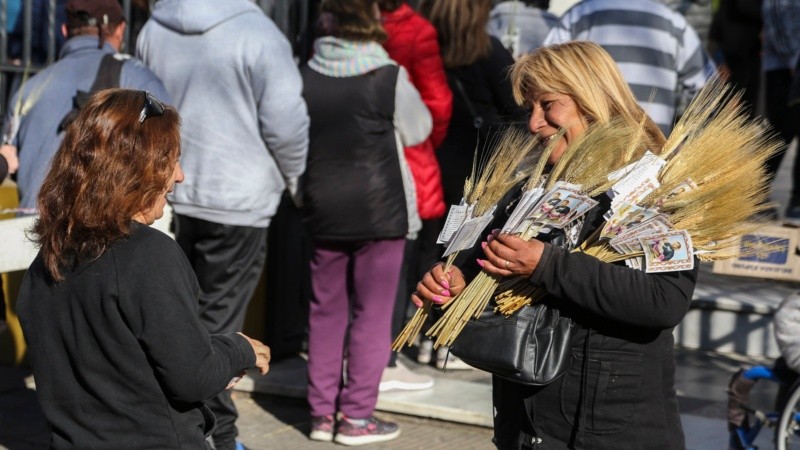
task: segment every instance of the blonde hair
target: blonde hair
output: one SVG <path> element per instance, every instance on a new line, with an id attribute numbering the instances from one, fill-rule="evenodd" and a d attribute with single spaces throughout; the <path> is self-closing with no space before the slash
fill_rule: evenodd
<path id="1" fill-rule="evenodd" d="M 655 153 L 659 152 L 665 141 L 665 137 L 658 126 L 646 114 L 638 103 L 611 56 L 601 47 L 594 43 L 583 41 L 574 41 L 540 48 L 522 58 L 513 65 L 510 74 L 514 98 L 519 105 L 531 100 L 534 93 L 545 92 L 566 95 L 573 99 L 582 114 L 592 122 L 606 123 L 613 119 L 622 119 L 627 123 L 634 125 L 644 122 L 649 149 Z"/>
<path id="2" fill-rule="evenodd" d="M 491 0 L 422 0 L 419 6 L 420 14 L 431 22 L 437 31 L 443 61 L 445 68 L 451 68 L 469 65 L 483 57 L 488 56 L 491 51 L 491 40 L 486 30 L 492 5 Z"/>

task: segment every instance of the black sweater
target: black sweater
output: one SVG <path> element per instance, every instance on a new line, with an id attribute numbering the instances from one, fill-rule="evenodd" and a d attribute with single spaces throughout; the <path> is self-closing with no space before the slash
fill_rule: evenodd
<path id="1" fill-rule="evenodd" d="M 213 425 L 213 415 L 202 402 L 223 390 L 232 377 L 255 364 L 255 355 L 248 341 L 236 334 L 210 336 L 196 317 L 199 288 L 196 278 L 182 251 L 172 239 L 151 227 L 134 224 L 130 237 L 111 247 L 98 258 L 66 272 L 64 281 L 53 285 L 39 254 L 28 270 L 19 297 L 17 308 L 29 350 L 37 387 L 37 395 L 51 430 L 51 446 L 55 448 L 203 448 L 205 435 Z"/>
<path id="2" fill-rule="evenodd" d="M 683 449 L 684 443 L 674 385 L 675 369 L 672 330 L 687 313 L 693 294 L 698 269 L 675 272 L 647 273 L 617 264 L 606 263 L 580 252 L 570 252 L 550 243 L 545 243 L 544 252 L 530 279 L 531 284 L 543 288 L 548 296 L 543 300 L 575 320 L 579 327 L 573 338 L 569 368 L 564 375 L 545 386 L 527 386 L 494 377 L 495 441 L 500 449 L 524 448 L 538 438 L 535 449 Z M 603 213 L 608 209 L 609 199 L 602 195 L 598 206 L 588 212 L 578 242 L 582 242 L 603 223 Z M 478 270 L 475 259 L 486 257 L 478 245 L 458 257 L 465 275 L 470 280 Z M 488 230 L 501 227 L 507 218 L 501 213 Z M 564 241 L 559 232 L 539 239 L 556 242 Z M 505 211 L 506 198 L 497 211 Z"/>

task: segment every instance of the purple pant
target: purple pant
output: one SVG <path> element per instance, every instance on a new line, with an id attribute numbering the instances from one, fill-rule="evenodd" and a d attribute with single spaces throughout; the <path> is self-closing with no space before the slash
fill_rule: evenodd
<path id="1" fill-rule="evenodd" d="M 340 412 L 352 418 L 366 418 L 372 415 L 376 403 L 381 376 L 390 356 L 391 336 L 391 322 L 405 244 L 405 239 L 332 243 L 315 242 L 311 268 L 312 285 L 314 297 L 310 303 L 308 349 L 308 399 L 312 416 L 321 416 Z M 343 379 L 344 358 L 347 357 L 346 384 Z"/>

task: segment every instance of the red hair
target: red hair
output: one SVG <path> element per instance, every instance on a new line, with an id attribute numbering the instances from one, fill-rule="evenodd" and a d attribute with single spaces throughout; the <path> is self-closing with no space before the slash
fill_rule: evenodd
<path id="1" fill-rule="evenodd" d="M 121 89 L 108 89 L 96 93 L 82 109 L 74 121 L 69 125 L 38 195 L 39 217 L 32 230 L 47 269 L 56 282 L 63 280 L 62 271 L 79 263 L 99 257 L 111 244 L 127 236 L 130 232 L 132 217 L 154 204 L 157 198 L 163 195 L 178 159 L 180 146 L 179 115 L 174 108 L 167 106 L 162 115 L 139 120 L 145 103 L 145 92 Z"/>

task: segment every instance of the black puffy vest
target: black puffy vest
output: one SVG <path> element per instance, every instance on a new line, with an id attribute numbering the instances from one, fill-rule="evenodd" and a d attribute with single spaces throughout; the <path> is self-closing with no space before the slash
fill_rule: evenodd
<path id="1" fill-rule="evenodd" d="M 304 83 L 303 95 L 307 104 L 310 118 L 310 144 L 306 171 L 303 179 L 304 201 L 304 223 L 310 235 L 317 240 L 340 241 L 367 240 L 405 237 L 408 230 L 407 211 L 394 125 L 395 94 L 398 66 L 385 66 L 359 76 L 336 78 L 318 73 L 306 66 L 301 71 Z"/>

